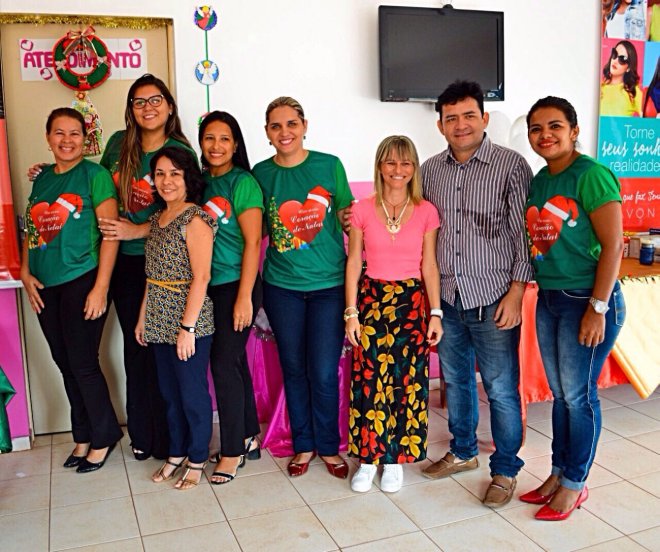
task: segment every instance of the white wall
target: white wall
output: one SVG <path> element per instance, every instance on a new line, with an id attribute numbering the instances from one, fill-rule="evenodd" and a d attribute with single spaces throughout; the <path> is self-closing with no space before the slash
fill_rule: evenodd
<path id="1" fill-rule="evenodd" d="M 241 123 L 253 163 L 273 154 L 263 132 L 265 106 L 278 95 L 293 95 L 303 104 L 309 121 L 307 147 L 337 154 L 344 161 L 350 180 L 371 180 L 374 150 L 381 139 L 390 134 L 408 134 L 417 144 L 422 160 L 445 147 L 435 125 L 436 116 L 431 104 L 379 102 L 377 26 L 377 7 L 381 4 L 440 7 L 444 2 L 421 0 L 220 0 L 210 3 L 219 14 L 219 23 L 209 34 L 209 57 L 218 63 L 222 78 L 211 88 L 211 108 L 231 111 Z M 505 102 L 487 102 L 486 108 L 493 113 L 492 132 L 499 141 L 507 141 L 509 124 L 524 114 L 536 99 L 549 94 L 567 97 L 576 107 L 581 123 L 583 152 L 595 155 L 597 126 L 599 31 L 599 3 L 571 0 L 535 1 L 523 0 L 453 0 L 454 8 L 505 11 Z M 118 15 L 166 17 L 174 20 L 177 86 L 176 92 L 185 131 L 192 140 L 196 140 L 196 120 L 206 109 L 206 88 L 196 82 L 193 71 L 196 63 L 204 58 L 204 33 L 193 24 L 193 10 L 203 3 L 184 0 L 119 0 L 96 2 L 85 0 L 0 0 L 0 12 Z M 513 143 L 521 150 L 525 145 L 521 135 Z M 540 166 L 538 159 L 527 153 L 534 167 Z"/>

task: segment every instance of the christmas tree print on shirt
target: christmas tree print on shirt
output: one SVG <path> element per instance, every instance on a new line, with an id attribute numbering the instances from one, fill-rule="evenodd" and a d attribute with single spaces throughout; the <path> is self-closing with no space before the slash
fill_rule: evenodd
<path id="1" fill-rule="evenodd" d="M 556 195 L 546 201 L 541 210 L 534 206 L 527 208 L 526 217 L 528 231 L 532 244 L 532 257 L 538 261 L 542 261 L 547 253 L 560 237 L 565 221 L 569 228 L 575 227 L 579 216 L 577 204 L 574 199 L 564 197 L 560 195 Z"/>
<path id="2" fill-rule="evenodd" d="M 271 246 L 276 248 L 280 253 L 294 249 L 306 249 L 322 229 L 326 214 L 331 211 L 330 200 L 331 194 L 321 186 L 316 186 L 310 190 L 304 203 L 294 200 L 284 201 L 278 208 L 272 196 L 269 203 L 269 215 L 271 222 Z"/>

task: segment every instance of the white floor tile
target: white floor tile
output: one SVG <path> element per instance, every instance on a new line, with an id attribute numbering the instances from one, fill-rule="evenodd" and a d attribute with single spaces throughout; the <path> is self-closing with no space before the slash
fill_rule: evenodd
<path id="1" fill-rule="evenodd" d="M 428 552 L 440 550 L 423 532 L 416 532 L 375 541 L 369 543 L 343 548 L 343 552 L 401 552 L 420 551 Z"/>
<path id="2" fill-rule="evenodd" d="M 653 432 L 636 435 L 629 437 L 628 439 L 655 453 L 660 454 L 660 431 L 653 431 Z"/>
<path id="3" fill-rule="evenodd" d="M 589 500 L 582 506 L 613 527 L 625 534 L 629 534 L 658 526 L 660 526 L 660 499 L 626 481 L 621 482 L 591 490 Z"/>
<path id="4" fill-rule="evenodd" d="M 624 405 L 640 402 L 643 400 L 630 384 L 623 384 L 603 389 L 599 389 L 599 395 L 607 399 L 615 402 Z"/>
<path id="5" fill-rule="evenodd" d="M 603 427 L 615 433 L 624 437 L 628 437 L 642 433 L 646 433 L 660 430 L 660 421 L 657 420 L 626 407 L 620 407 L 603 411 L 602 416 L 602 423 Z"/>
<path id="6" fill-rule="evenodd" d="M 606 469 L 623 478 L 629 478 L 660 471 L 660 455 L 653 452 L 626 439 L 622 439 L 601 444 L 598 448 L 595 458 L 595 462 Z"/>
<path id="7" fill-rule="evenodd" d="M 49 536 L 49 511 L 46 509 L 12 515 L 4 515 L 0 516 L 0 531 L 2 552 L 8 552 L 44 551 L 48 550 Z"/>
<path id="8" fill-rule="evenodd" d="M 660 527 L 655 527 L 655 528 L 639 532 L 631 535 L 630 538 L 643 546 L 647 549 L 652 552 L 660 552 Z"/>
<path id="9" fill-rule="evenodd" d="M 0 516 L 11 514 L 18 514 L 38 510 L 48 509 L 50 504 L 50 475 L 38 475 L 34 476 L 3 481 L 0 485 Z"/>
<path id="10" fill-rule="evenodd" d="M 227 521 L 212 524 L 171 531 L 143 537 L 145 552 L 161 552 L 165 551 L 172 552 L 215 552 L 219 551 L 226 552 L 240 552 L 240 548 Z"/>

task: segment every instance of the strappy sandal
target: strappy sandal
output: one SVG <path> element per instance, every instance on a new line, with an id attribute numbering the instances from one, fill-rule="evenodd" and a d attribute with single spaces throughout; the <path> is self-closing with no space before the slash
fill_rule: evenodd
<path id="1" fill-rule="evenodd" d="M 187 478 L 192 470 L 202 472 L 207 464 L 206 460 L 201 466 L 191 466 L 189 462 L 187 463 L 184 471 L 182 476 L 179 480 L 174 486 L 179 490 L 187 490 L 197 487 L 202 477 L 202 473 L 200 473 L 199 479 L 196 480 Z"/>
<path id="2" fill-rule="evenodd" d="M 228 483 L 235 479 L 238 469 L 243 467 L 245 464 L 245 456 L 241 454 L 239 462 L 236 469 L 233 474 L 227 472 L 215 471 L 212 473 L 210 482 L 214 485 L 220 485 Z M 213 481 L 213 477 L 221 477 L 225 479 L 222 481 Z"/>
<path id="3" fill-rule="evenodd" d="M 172 479 L 180 468 L 181 468 L 186 460 L 185 456 L 178 464 L 167 459 L 157 472 L 152 475 L 152 481 L 155 483 L 159 483 L 167 481 Z M 175 467 L 170 473 L 166 475 L 165 471 L 168 465 Z"/>
<path id="4" fill-rule="evenodd" d="M 257 435 L 250 437 L 246 444 L 245 449 L 245 455 L 248 460 L 256 460 L 261 458 L 261 453 L 260 444 Z"/>

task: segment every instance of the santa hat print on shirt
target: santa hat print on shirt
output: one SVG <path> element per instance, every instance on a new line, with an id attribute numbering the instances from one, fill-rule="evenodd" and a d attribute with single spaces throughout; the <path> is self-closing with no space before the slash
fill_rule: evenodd
<path id="1" fill-rule="evenodd" d="M 56 201 L 59 204 L 69 211 L 72 215 L 74 219 L 79 219 L 82 208 L 82 199 L 79 195 L 66 193 L 60 195 Z"/>
<path id="2" fill-rule="evenodd" d="M 206 212 L 215 220 L 223 224 L 228 224 L 232 214 L 231 204 L 228 200 L 221 196 L 216 196 L 211 198 L 204 204 L 203 209 Z"/>
<path id="3" fill-rule="evenodd" d="M 569 221 L 567 223 L 569 227 L 575 227 L 577 223 L 577 219 L 579 215 L 577 205 L 574 199 L 558 195 L 551 198 L 545 203 L 543 208 L 559 218 L 564 222 Z"/>
<path id="4" fill-rule="evenodd" d="M 527 227 L 532 243 L 532 257 L 541 261 L 561 235 L 565 222 L 568 229 L 576 227 L 579 215 L 577 203 L 574 199 L 558 195 L 547 200 L 540 210 L 535 206 L 530 206 L 527 210 L 526 215 Z"/>

